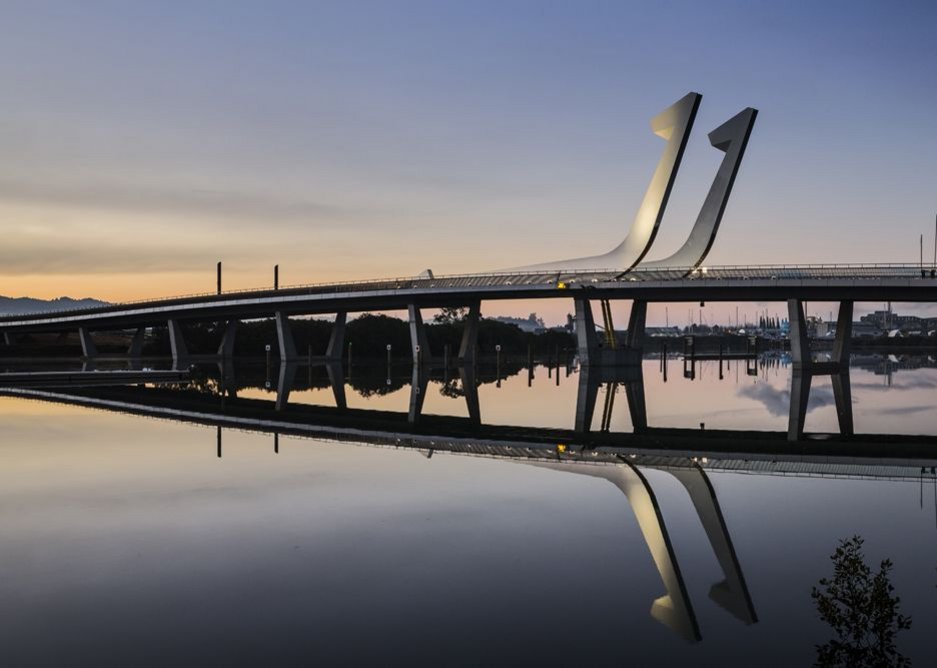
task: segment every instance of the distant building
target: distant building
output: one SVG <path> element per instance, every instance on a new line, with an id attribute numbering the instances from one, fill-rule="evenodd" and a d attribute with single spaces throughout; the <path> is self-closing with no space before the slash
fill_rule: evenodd
<path id="1" fill-rule="evenodd" d="M 884 335 L 885 331 L 879 326 L 871 322 L 861 320 L 858 322 L 854 322 L 852 328 L 852 337 L 857 338 L 879 337 Z"/>
<path id="2" fill-rule="evenodd" d="M 898 330 L 905 331 L 922 329 L 922 317 L 911 315 L 901 315 L 890 310 L 878 310 L 860 317 L 860 322 L 867 323 L 875 326 L 882 330 Z"/>
<path id="3" fill-rule="evenodd" d="M 493 318 L 495 321 L 507 324 L 513 324 L 525 332 L 537 334 L 543 332 L 547 329 L 543 320 L 538 317 L 536 313 L 531 313 L 527 319 L 503 316 Z"/>
<path id="4" fill-rule="evenodd" d="M 678 337 L 682 335 L 682 329 L 676 326 L 664 327 L 653 327 L 649 326 L 645 328 L 645 335 L 652 337 Z"/>

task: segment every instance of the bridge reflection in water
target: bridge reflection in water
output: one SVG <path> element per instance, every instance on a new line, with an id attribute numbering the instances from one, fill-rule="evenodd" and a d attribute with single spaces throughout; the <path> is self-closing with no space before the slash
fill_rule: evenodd
<path id="1" fill-rule="evenodd" d="M 651 604 L 650 615 L 690 642 L 703 637 L 658 499 L 646 474 L 650 470 L 669 474 L 685 489 L 721 570 L 723 579 L 711 586 L 708 597 L 743 624 L 757 623 L 757 613 L 714 486 L 707 471 L 740 471 L 766 474 L 843 476 L 876 479 L 913 479 L 918 471 L 935 470 L 937 438 L 853 434 L 848 366 L 832 374 L 841 433 L 809 442 L 802 429 L 813 373 L 792 373 L 790 420 L 788 433 L 654 428 L 648 425 L 642 367 L 613 368 L 583 367 L 579 372 L 575 426 L 571 429 L 499 427 L 482 423 L 475 366 L 463 366 L 453 370 L 467 405 L 469 419 L 422 414 L 430 376 L 426 366 L 413 366 L 407 414 L 347 408 L 344 370 L 339 362 L 323 364 L 336 408 L 290 403 L 290 392 L 301 382 L 300 365 L 289 363 L 278 366 L 274 401 L 238 396 L 239 382 L 232 363 L 218 365 L 215 376 L 202 378 L 214 384 L 210 393 L 186 383 L 101 387 L 50 386 L 0 390 L 2 394 L 213 426 L 217 432 L 217 455 L 223 456 L 223 428 L 233 428 L 274 434 L 274 452 L 278 452 L 282 434 L 366 445 L 415 449 L 430 457 L 439 452 L 498 458 L 554 471 L 606 479 L 625 495 L 660 577 L 665 592 Z M 610 416 L 618 387 L 622 385 L 634 429 L 632 433 L 611 433 Z M 599 431 L 591 429 L 599 390 L 604 385 L 607 393 Z M 263 384 L 274 390 L 272 368 Z M 308 386 L 312 386 L 314 366 L 307 366 Z"/>
<path id="2" fill-rule="evenodd" d="M 574 430 L 578 433 L 589 433 L 594 423 L 600 389 L 605 390 L 599 430 L 609 432 L 618 389 L 623 389 L 631 424 L 635 433 L 644 433 L 649 429 L 645 393 L 643 365 L 622 366 L 579 366 Z M 848 366 L 817 365 L 792 368 L 791 397 L 787 437 L 791 442 L 803 439 L 813 377 L 830 376 L 832 385 L 840 436 L 847 437 L 854 433 L 850 375 Z M 318 361 L 311 364 L 285 362 L 280 364 L 276 384 L 276 408 L 283 411 L 289 404 L 289 397 L 296 385 L 298 372 L 301 366 L 311 371 L 314 367 L 325 368 L 337 409 L 347 409 L 344 367 L 340 361 Z M 408 423 L 417 424 L 422 418 L 425 399 L 432 373 L 428 365 L 413 365 L 410 380 Z M 481 424 L 482 420 L 478 391 L 477 368 L 473 365 L 460 365 L 454 370 L 459 379 L 469 419 L 474 424 Z M 237 387 L 233 362 L 218 362 L 218 372 L 227 388 Z M 684 361 L 684 374 L 695 378 L 695 361 Z M 751 359 L 748 373 L 756 371 Z M 667 363 L 664 359 L 661 368 L 665 375 Z M 718 369 L 722 379 L 723 370 L 721 361 Z M 500 383 L 501 374 L 498 370 L 497 377 Z M 561 372 L 557 365 L 556 374 Z"/>
<path id="3" fill-rule="evenodd" d="M 578 464 L 539 463 L 535 465 L 555 470 L 598 477 L 609 481 L 625 494 L 663 583 L 667 593 L 654 601 L 651 608 L 651 615 L 688 641 L 698 641 L 702 639 L 699 626 L 657 498 L 648 480 L 638 467 L 626 462 L 615 466 L 597 466 L 586 463 Z M 702 468 L 696 462 L 686 468 L 646 467 L 668 472 L 676 478 L 688 492 L 725 578 L 710 589 L 710 598 L 721 607 L 746 624 L 756 623 L 757 616 L 712 483 Z"/>

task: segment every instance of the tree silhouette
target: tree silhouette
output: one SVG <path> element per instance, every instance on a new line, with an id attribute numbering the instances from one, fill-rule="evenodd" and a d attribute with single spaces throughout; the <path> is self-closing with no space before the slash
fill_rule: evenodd
<path id="1" fill-rule="evenodd" d="M 834 567 L 833 579 L 822 578 L 812 589 L 811 595 L 821 619 L 834 630 L 836 637 L 822 645 L 817 645 L 817 666 L 911 666 L 910 660 L 898 652 L 895 640 L 898 631 L 911 628 L 911 618 L 899 613 L 900 598 L 893 595 L 894 589 L 889 577 L 893 564 L 888 558 L 881 562 L 877 574 L 865 562 L 862 550 L 864 540 L 858 535 L 842 541 L 831 557 Z"/>

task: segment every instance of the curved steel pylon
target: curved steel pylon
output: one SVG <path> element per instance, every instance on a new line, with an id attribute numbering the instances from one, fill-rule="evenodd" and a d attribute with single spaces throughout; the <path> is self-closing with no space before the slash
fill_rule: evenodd
<path id="1" fill-rule="evenodd" d="M 651 120 L 652 131 L 667 142 L 630 230 L 622 242 L 612 250 L 602 255 L 543 263 L 515 268 L 511 270 L 600 269 L 631 269 L 643 259 L 653 243 L 659 228 L 696 116 L 702 96 L 694 92 L 690 92 Z"/>
<path id="2" fill-rule="evenodd" d="M 695 223 L 687 239 L 678 251 L 664 259 L 642 263 L 640 268 L 663 269 L 688 269 L 688 275 L 700 266 L 710 250 L 715 239 L 757 115 L 758 110 L 748 107 L 709 133 L 710 144 L 725 154 Z"/>

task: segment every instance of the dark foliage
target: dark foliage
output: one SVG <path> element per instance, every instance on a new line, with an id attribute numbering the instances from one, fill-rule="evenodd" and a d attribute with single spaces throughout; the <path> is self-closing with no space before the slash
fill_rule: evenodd
<path id="1" fill-rule="evenodd" d="M 812 590 L 811 595 L 821 619 L 833 629 L 835 637 L 826 643 L 817 647 L 816 665 L 860 667 L 885 666 L 910 666 L 910 660 L 898 652 L 896 644 L 897 632 L 911 628 L 911 618 L 899 613 L 900 598 L 893 595 L 894 588 L 889 579 L 892 563 L 888 559 L 881 561 L 877 574 L 865 562 L 862 550 L 863 539 L 857 536 L 841 541 L 831 558 L 834 565 L 833 579 L 822 578 Z"/>
<path id="2" fill-rule="evenodd" d="M 364 314 L 350 321 L 346 327 L 344 357 L 351 350 L 355 359 L 387 357 L 387 344 L 392 345 L 392 358 L 407 358 L 410 354 L 410 333 L 408 321 L 384 315 Z M 503 354 L 526 355 L 529 349 L 534 356 L 544 357 L 575 350 L 575 338 L 565 331 L 547 331 L 537 335 L 524 332 L 515 325 L 482 318 L 479 323 L 478 352 L 483 355 L 495 355 L 496 346 L 500 345 Z M 272 357 L 279 357 L 276 325 L 273 319 L 240 322 L 237 330 L 234 352 L 238 357 L 264 357 L 269 344 Z M 80 354 L 77 332 L 65 336 L 50 334 L 21 336 L 16 346 L 0 346 L 0 354 L 8 356 L 38 354 L 49 356 L 76 356 Z M 458 354 L 464 327 L 463 309 L 449 309 L 433 323 L 426 323 L 426 331 L 433 357 L 441 357 L 447 350 L 451 358 Z M 290 325 L 298 354 L 323 355 L 327 348 L 333 325 L 331 321 L 300 318 L 291 318 Z M 221 322 L 180 323 L 188 352 L 193 355 L 212 354 L 218 350 L 226 324 Z M 95 332 L 98 350 L 103 353 L 125 353 L 133 331 L 122 332 Z M 168 328 L 152 327 L 148 334 L 143 353 L 148 356 L 169 356 L 170 352 Z"/>

